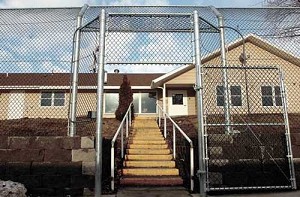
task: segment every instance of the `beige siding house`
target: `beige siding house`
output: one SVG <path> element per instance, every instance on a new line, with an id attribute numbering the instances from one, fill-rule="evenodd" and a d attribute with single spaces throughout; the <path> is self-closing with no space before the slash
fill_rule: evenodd
<path id="1" fill-rule="evenodd" d="M 298 91 L 300 87 L 300 58 L 293 55 L 281 49 L 254 35 L 245 36 L 245 50 L 247 59 L 246 63 L 241 61 L 241 54 L 243 50 L 243 43 L 241 39 L 227 45 L 227 68 L 229 98 L 232 113 L 264 113 L 268 112 L 278 113 L 282 105 L 280 92 L 279 73 L 277 69 L 238 69 L 246 66 L 260 68 L 281 68 L 285 75 L 285 84 L 289 109 L 289 113 L 300 113 L 300 95 Z M 69 109 L 70 74 L 54 73 L 43 74 L 39 73 L 23 74 L 4 74 L 0 75 L 0 119 L 33 118 L 67 118 Z M 171 116 L 196 115 L 196 102 L 194 86 L 196 77 L 194 65 L 187 65 L 165 74 L 127 74 L 133 90 L 135 112 L 137 116 L 156 116 L 158 110 L 155 103 L 160 104 Z M 224 98 L 223 71 L 220 67 L 220 51 L 215 51 L 202 58 L 204 90 L 204 105 L 207 113 L 223 113 Z M 89 111 L 96 111 L 96 74 L 86 73 L 79 75 L 78 102 L 77 117 L 86 117 Z M 114 112 L 118 104 L 118 93 L 119 87 L 122 82 L 122 74 L 108 74 L 108 81 L 104 88 L 104 117 L 114 117 Z"/>
<path id="2" fill-rule="evenodd" d="M 300 85 L 299 77 L 300 75 L 300 58 L 293 55 L 277 47 L 255 35 L 248 35 L 245 39 L 245 51 L 247 59 L 246 63 L 241 62 L 241 56 L 243 49 L 243 44 L 242 40 L 235 41 L 227 46 L 226 61 L 228 67 L 233 69 L 227 69 L 229 100 L 231 104 L 231 113 L 278 113 L 282 109 L 280 80 L 279 69 L 283 71 L 289 109 L 289 113 L 300 113 L 300 95 L 298 92 Z M 195 99 L 195 92 L 193 89 L 196 74 L 194 65 L 189 65 L 173 71 L 153 80 L 151 86 L 154 89 L 160 87 L 165 93 L 165 99 L 166 111 L 172 115 L 185 115 L 185 113 L 192 115 L 196 114 Z M 220 65 L 220 51 L 218 50 L 202 58 L 202 64 L 204 67 L 202 71 L 203 75 L 204 91 L 204 102 L 206 113 L 223 113 L 224 95 L 222 99 L 223 75 L 223 69 L 219 69 Z M 179 97 L 183 97 L 183 101 L 176 101 Z M 162 105 L 164 99 L 160 97 L 160 104 Z M 254 69 L 241 69 L 246 66 Z"/>

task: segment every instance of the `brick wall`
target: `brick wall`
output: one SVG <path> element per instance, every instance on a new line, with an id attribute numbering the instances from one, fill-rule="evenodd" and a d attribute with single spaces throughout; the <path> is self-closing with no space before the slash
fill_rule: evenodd
<path id="1" fill-rule="evenodd" d="M 77 196 L 82 196 L 84 191 L 92 190 L 94 187 L 95 158 L 94 137 L 68 137 L 64 136 L 58 137 L 18 137 L 0 136 L 0 179 L 5 180 L 10 180 L 23 183 L 28 190 L 27 195 L 31 194 L 34 196 L 41 195 L 46 196 L 64 196 L 68 195 Z"/>

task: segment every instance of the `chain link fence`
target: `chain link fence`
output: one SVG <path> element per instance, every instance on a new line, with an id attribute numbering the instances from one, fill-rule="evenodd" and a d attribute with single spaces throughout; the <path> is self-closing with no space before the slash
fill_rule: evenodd
<path id="1" fill-rule="evenodd" d="M 261 180 L 272 180 L 271 186 L 289 186 L 293 182 L 289 158 L 283 157 L 289 154 L 289 145 L 284 135 L 287 131 L 287 118 L 284 114 L 283 104 L 288 103 L 287 113 L 292 117 L 290 123 L 292 135 L 299 135 L 299 95 L 297 91 L 300 86 L 298 78 L 300 72 L 299 45 L 300 25 L 298 8 L 239 9 L 227 8 L 218 9 L 224 17 L 225 23 L 226 60 L 228 68 L 228 86 L 224 89 L 223 70 L 219 68 L 221 64 L 220 41 L 217 19 L 209 7 L 146 7 L 89 7 L 83 17 L 83 26 L 80 30 L 80 47 L 76 123 L 79 128 L 81 124 L 91 134 L 95 132 L 95 123 L 91 118 L 96 108 L 97 57 L 99 50 L 99 14 L 101 9 L 105 9 L 108 14 L 106 18 L 107 27 L 106 32 L 105 67 L 109 74 L 118 68 L 122 72 L 139 72 L 163 73 L 195 62 L 192 12 L 196 9 L 200 16 L 200 42 L 205 92 L 204 98 L 206 120 L 208 168 L 207 187 L 211 189 L 266 187 L 265 182 L 256 181 L 261 175 Z M 68 120 L 70 111 L 70 97 L 74 57 L 76 19 L 80 10 L 79 8 L 64 8 L 60 9 L 0 9 L 0 121 L 25 118 L 34 119 L 40 118 Z M 283 87 L 279 77 L 279 67 L 284 74 L 284 85 L 287 97 L 282 94 Z M 229 101 L 230 117 L 223 116 L 225 102 Z M 249 171 L 242 171 L 247 167 L 263 174 L 255 176 Z M 106 89 L 106 93 L 116 93 L 118 85 L 114 84 L 112 89 Z M 234 134 L 223 134 L 229 126 Z M 226 118 L 236 125 L 224 125 Z M 249 178 L 238 184 L 239 179 L 244 175 Z M 236 165 L 241 171 L 231 173 Z M 295 139 L 292 149 L 297 150 Z M 299 151 L 295 155 L 300 158 Z M 277 178 L 271 177 L 277 173 Z"/>
<path id="2" fill-rule="evenodd" d="M 206 118 L 207 150 L 208 189 L 213 190 L 276 188 L 290 188 L 293 184 L 294 172 L 292 166 L 289 166 L 293 161 L 289 158 L 291 149 L 288 136 L 289 132 L 286 120 L 285 96 L 282 75 L 278 68 L 266 67 L 229 67 L 225 70 L 217 67 L 204 67 L 205 95 L 204 102 Z M 215 77 L 221 75 L 226 70 L 228 77 L 230 111 L 229 124 L 225 124 L 224 109 L 224 104 L 225 100 L 224 87 L 221 77 Z"/>

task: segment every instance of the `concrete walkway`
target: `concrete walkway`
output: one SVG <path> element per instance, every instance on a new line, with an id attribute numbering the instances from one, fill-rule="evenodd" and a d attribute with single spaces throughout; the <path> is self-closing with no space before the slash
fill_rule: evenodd
<path id="1" fill-rule="evenodd" d="M 116 196 L 119 197 L 199 197 L 199 194 L 190 194 L 185 188 L 181 187 L 158 187 L 154 188 L 140 187 L 128 187 L 124 188 L 120 188 Z M 269 192 L 260 193 L 242 194 L 229 194 L 211 195 L 207 195 L 207 197 L 300 197 L 300 190 L 296 190 L 298 191 L 291 191 Z"/>

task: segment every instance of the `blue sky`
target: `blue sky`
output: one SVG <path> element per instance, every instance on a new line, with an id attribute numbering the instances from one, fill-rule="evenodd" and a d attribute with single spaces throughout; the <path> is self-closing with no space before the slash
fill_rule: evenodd
<path id="1" fill-rule="evenodd" d="M 41 7 L 77 7 L 81 6 L 86 3 L 90 5 L 127 5 L 125 6 L 132 5 L 190 5 L 205 6 L 212 5 L 216 7 L 261 7 L 266 0 L 0 0 L 0 8 L 18 8 Z"/>

